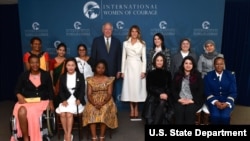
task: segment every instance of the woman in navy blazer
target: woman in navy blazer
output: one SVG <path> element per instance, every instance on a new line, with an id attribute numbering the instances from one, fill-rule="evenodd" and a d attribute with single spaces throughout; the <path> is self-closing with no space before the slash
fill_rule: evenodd
<path id="1" fill-rule="evenodd" d="M 225 66 L 225 62 L 223 57 L 216 57 L 214 61 L 214 68 L 216 69 L 207 73 L 204 78 L 205 88 L 205 93 L 207 101 L 206 100 L 210 113 L 210 124 L 224 124 L 229 125 L 230 123 L 230 116 L 235 104 L 234 105 L 234 101 L 237 96 L 236 78 L 233 72 L 226 70 L 224 70 Z"/>
<path id="2" fill-rule="evenodd" d="M 83 105 L 86 103 L 84 98 L 85 94 L 85 80 L 83 75 L 79 72 L 75 58 L 68 58 L 65 63 L 65 70 L 64 74 L 61 75 L 59 81 L 59 92 L 60 102 L 61 102 L 56 110 L 57 113 L 60 114 L 60 119 L 65 133 L 64 138 L 64 140 L 68 141 L 73 140 L 73 135 L 71 134 L 73 123 L 73 114 L 82 113 L 84 109 Z"/>

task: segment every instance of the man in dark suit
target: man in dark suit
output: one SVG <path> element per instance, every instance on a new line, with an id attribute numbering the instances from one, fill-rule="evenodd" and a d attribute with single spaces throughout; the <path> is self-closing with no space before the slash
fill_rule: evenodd
<path id="1" fill-rule="evenodd" d="M 91 56 L 93 59 L 95 64 L 98 60 L 102 59 L 106 60 L 108 66 L 107 70 L 108 69 L 107 75 L 116 77 L 116 79 L 120 78 L 121 60 L 121 55 L 122 51 L 121 44 L 120 40 L 112 36 L 113 28 L 112 24 L 108 22 L 103 24 L 102 29 L 103 35 L 102 35 L 98 37 L 94 38 L 92 45 L 91 52 Z M 114 90 L 113 92 L 113 97 L 115 101 L 116 99 L 114 94 Z"/>

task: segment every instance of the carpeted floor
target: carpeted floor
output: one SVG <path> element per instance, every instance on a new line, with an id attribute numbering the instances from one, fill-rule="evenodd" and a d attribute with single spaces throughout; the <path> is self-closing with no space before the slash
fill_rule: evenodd
<path id="1" fill-rule="evenodd" d="M 246 106 L 236 105 L 236 106 L 233 112 L 232 111 L 231 124 L 234 125 L 249 125 L 250 127 L 250 107 Z"/>
<path id="2" fill-rule="evenodd" d="M 106 141 L 144 141 L 144 125 L 143 121 L 130 121 L 129 116 L 129 112 L 127 111 L 119 111 L 118 114 L 119 123 L 119 127 L 117 129 L 113 130 L 112 131 L 112 138 L 110 138 L 108 132 L 107 133 L 106 137 Z M 10 118 L 14 103 L 15 102 L 7 101 L 3 101 L 1 102 L 0 103 L 0 118 L 0 140 L 3 141 L 9 141 L 10 139 Z M 243 106 L 237 105 L 234 110 L 232 114 L 231 124 L 236 125 L 250 125 L 250 107 Z M 86 141 L 91 139 L 87 139 L 87 136 L 86 129 L 83 129 L 83 141 Z M 78 141 L 78 134 L 77 130 L 73 130 L 74 137 L 74 141 Z M 51 138 L 51 141 L 59 141 L 58 137 L 56 134 L 55 136 Z M 59 140 L 62 141 L 63 139 L 63 135 L 60 135 L 61 139 Z"/>
<path id="3" fill-rule="evenodd" d="M 116 129 L 112 130 L 112 138 L 110 138 L 108 130 L 106 136 L 106 138 L 105 136 L 106 141 L 144 141 L 144 125 L 143 121 L 130 121 L 129 116 L 129 112 L 127 111 L 122 111 L 118 112 L 118 126 L 120 126 Z M 8 101 L 7 101 L 0 102 L 0 141 L 9 141 L 10 139 L 10 118 L 14 103 L 15 102 Z M 92 140 L 90 138 L 90 136 L 88 140 L 87 138 L 87 131 L 85 127 L 83 130 L 83 137 L 82 141 Z M 50 141 L 63 141 L 63 134 L 60 135 L 60 140 L 58 139 L 58 135 L 56 135 L 50 139 L 52 140 Z M 73 133 L 74 137 L 74 141 L 79 141 L 78 134 L 78 130 L 74 130 Z"/>

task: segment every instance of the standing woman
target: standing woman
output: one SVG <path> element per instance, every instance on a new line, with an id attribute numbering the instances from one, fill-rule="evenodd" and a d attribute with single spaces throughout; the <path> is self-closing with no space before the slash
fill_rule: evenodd
<path id="1" fill-rule="evenodd" d="M 178 71 L 175 73 L 172 84 L 172 91 L 174 99 L 175 113 L 175 123 L 178 124 L 183 124 L 194 125 L 195 123 L 195 118 L 196 112 L 200 107 L 201 109 L 203 102 L 204 104 L 204 90 L 203 81 L 201 75 L 201 74 L 196 68 L 196 66 L 194 58 L 190 56 L 188 56 L 184 58 Z"/>
<path id="2" fill-rule="evenodd" d="M 32 55 L 37 55 L 40 59 L 40 68 L 46 71 L 49 71 L 49 63 L 50 57 L 48 52 L 42 50 L 42 40 L 38 37 L 32 37 L 30 41 L 31 50 L 27 52 L 23 55 L 23 59 L 25 70 L 30 70 L 30 65 L 28 61 L 29 56 Z"/>
<path id="3" fill-rule="evenodd" d="M 130 102 L 130 118 L 138 118 L 139 114 L 138 106 L 138 102 L 144 102 L 146 98 L 147 93 L 146 90 L 146 81 L 145 77 L 146 69 L 146 45 L 144 41 L 143 41 L 141 37 L 141 33 L 140 28 L 136 25 L 134 25 L 130 27 L 129 32 L 127 38 L 127 40 L 123 42 L 122 62 L 122 66 L 121 70 L 122 74 L 123 82 L 121 97 L 121 101 Z"/>
<path id="4" fill-rule="evenodd" d="M 165 47 L 164 38 L 164 36 L 160 33 L 156 33 L 153 38 L 153 47 L 149 52 L 149 56 L 147 66 L 147 72 L 148 72 L 153 69 L 155 69 L 153 65 L 153 59 L 156 54 L 160 52 L 161 53 L 164 55 L 166 61 L 164 62 L 167 64 L 164 64 L 165 68 L 165 70 L 171 71 L 170 70 L 170 66 L 171 62 L 170 51 L 169 49 Z"/>
<path id="5" fill-rule="evenodd" d="M 93 75 L 93 73 L 92 68 L 94 64 L 92 63 L 94 63 L 92 57 L 88 56 L 87 52 L 87 48 L 85 44 L 79 44 L 77 48 L 78 54 L 78 56 L 74 58 L 76 59 L 78 68 L 81 74 L 82 73 L 84 76 L 86 81 L 87 76 L 88 77 L 94 76 Z"/>
<path id="6" fill-rule="evenodd" d="M 207 40 L 204 44 L 203 49 L 204 47 L 204 53 L 200 55 L 197 66 L 198 72 L 199 70 L 202 74 L 202 78 L 204 78 L 204 77 L 207 73 L 208 72 L 214 70 L 214 59 L 217 57 L 224 57 L 224 55 L 220 53 L 219 54 L 216 50 L 215 43 L 213 40 Z"/>
<path id="7" fill-rule="evenodd" d="M 83 105 L 85 105 L 84 94 L 85 96 L 85 83 L 84 76 L 79 72 L 75 58 L 68 58 L 65 62 L 65 71 L 63 75 L 60 78 L 59 83 L 60 81 L 59 88 L 59 95 L 61 100 L 59 105 L 56 110 L 56 113 L 60 114 L 60 118 L 63 128 L 65 134 L 64 136 L 64 140 L 67 141 L 72 141 L 73 139 L 73 135 L 71 134 L 73 123 L 73 114 L 81 113 L 84 109 Z M 78 112 L 77 109 L 77 105 L 78 107 Z"/>
<path id="8" fill-rule="evenodd" d="M 196 64 L 197 62 L 197 56 L 194 51 L 193 53 L 191 50 L 191 43 L 190 39 L 186 38 L 182 38 L 184 39 L 181 39 L 180 44 L 180 51 L 176 53 L 173 57 L 171 61 L 171 72 L 173 77 L 174 75 L 177 71 L 178 71 L 184 57 L 188 56 L 192 56 L 194 59 Z"/>
<path id="9" fill-rule="evenodd" d="M 64 67 L 66 56 L 65 58 L 67 48 L 65 44 L 63 43 L 59 43 L 61 44 L 58 44 L 56 51 L 57 52 L 57 56 L 54 58 L 50 60 L 50 74 L 52 79 L 54 92 L 55 93 L 55 97 L 53 103 L 54 101 L 54 106 L 57 107 L 59 103 L 57 102 L 59 102 L 57 96 L 58 96 L 59 86 L 59 78 L 64 72 Z"/>
<path id="10" fill-rule="evenodd" d="M 94 63 L 92 57 L 88 56 L 87 52 L 87 48 L 85 44 L 79 44 L 77 48 L 78 54 L 78 56 L 74 58 L 76 59 L 78 68 L 81 74 L 82 73 L 84 75 L 85 81 L 85 85 L 87 85 L 87 81 L 86 81 L 88 77 L 90 77 L 94 75 L 92 70 L 93 64 Z M 85 94 L 87 91 L 87 87 L 85 87 Z M 85 99 L 87 102 L 87 96 L 86 94 Z"/>

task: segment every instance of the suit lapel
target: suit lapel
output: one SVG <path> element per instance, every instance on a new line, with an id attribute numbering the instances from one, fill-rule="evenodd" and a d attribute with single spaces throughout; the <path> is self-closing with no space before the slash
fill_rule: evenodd
<path id="1" fill-rule="evenodd" d="M 215 69 L 213 72 L 212 79 L 219 83 L 220 82 L 218 76 L 217 78 L 217 73 L 216 75 Z"/>
<path id="2" fill-rule="evenodd" d="M 76 78 L 75 89 L 77 89 L 79 82 L 79 77 L 77 72 L 76 74 Z"/>

